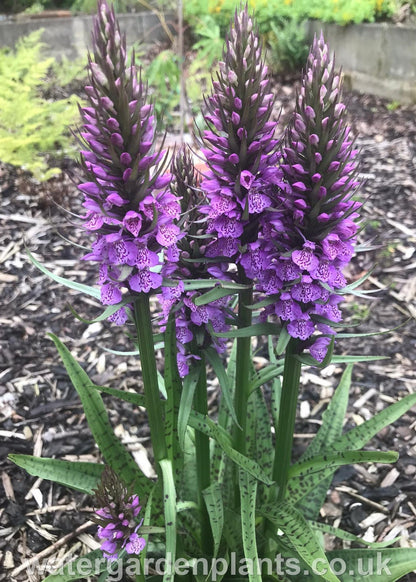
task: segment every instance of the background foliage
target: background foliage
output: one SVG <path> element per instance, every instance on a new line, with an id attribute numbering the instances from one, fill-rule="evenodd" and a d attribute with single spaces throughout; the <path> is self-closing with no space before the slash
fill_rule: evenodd
<path id="1" fill-rule="evenodd" d="M 54 63 L 54 59 L 43 59 L 41 53 L 43 44 L 39 41 L 43 30 L 40 29 L 19 41 L 15 51 L 4 50 L 0 51 L 0 85 L 2 89 L 0 93 L 0 161 L 27 169 L 39 180 L 44 180 L 60 172 L 59 168 L 50 167 L 50 161 L 71 153 L 73 149 L 73 139 L 68 127 L 77 118 L 77 107 L 74 97 L 50 100 L 43 97 L 40 91 L 49 70 Z"/>

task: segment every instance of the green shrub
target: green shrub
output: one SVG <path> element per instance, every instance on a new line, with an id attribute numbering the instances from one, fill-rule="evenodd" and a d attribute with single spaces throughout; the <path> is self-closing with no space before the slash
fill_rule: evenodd
<path id="1" fill-rule="evenodd" d="M 346 24 L 354 22 L 373 21 L 378 19 L 391 17 L 396 9 L 396 0 L 248 0 L 249 8 L 255 12 L 261 34 L 268 34 L 271 30 L 271 22 L 278 23 L 283 18 L 290 18 L 295 20 L 318 19 L 327 22 L 335 22 L 339 24 Z M 221 29 L 225 29 L 236 8 L 240 4 L 239 0 L 208 0 L 208 2 L 200 2 L 200 0 L 188 0 L 184 5 L 185 15 L 191 26 L 206 13 L 214 16 Z"/>
<path id="2" fill-rule="evenodd" d="M 49 69 L 53 63 L 53 59 L 42 59 L 41 54 L 42 45 L 40 38 L 43 30 L 38 30 L 19 41 L 15 51 L 1 50 L 0 56 L 0 160 L 25 169 L 33 173 L 36 179 L 45 180 L 60 172 L 60 168 L 48 168 L 48 160 L 56 160 L 73 151 L 73 139 L 68 127 L 77 117 L 77 107 L 74 99 L 47 100 L 41 96 L 40 89 Z"/>
<path id="3" fill-rule="evenodd" d="M 276 73 L 287 73 L 302 69 L 307 57 L 309 48 L 306 38 L 306 24 L 294 18 L 284 18 L 279 23 L 271 21 L 271 33 L 266 36 L 268 48 L 268 58 L 273 71 Z"/>
<path id="4" fill-rule="evenodd" d="M 115 11 L 118 13 L 122 13 L 131 12 L 134 10 L 138 10 L 142 7 L 139 0 L 110 0 L 109 3 L 114 5 Z M 96 12 L 97 8 L 97 0 L 73 0 L 71 7 L 72 12 L 79 12 L 88 14 L 92 14 Z"/>
<path id="5" fill-rule="evenodd" d="M 27 11 L 31 12 L 33 6 L 37 4 L 42 6 L 42 9 L 48 10 L 63 9 L 70 9 L 73 0 L 1 0 L 0 5 L 0 13 L 18 13 L 23 11 Z"/>
<path id="6" fill-rule="evenodd" d="M 196 115 L 200 109 L 201 101 L 201 93 L 207 91 L 216 66 L 222 55 L 223 45 L 223 39 L 220 28 L 213 17 L 209 15 L 205 15 L 200 19 L 195 27 L 194 32 L 197 37 L 197 42 L 193 45 L 193 49 L 197 51 L 189 66 L 186 82 L 187 95 L 193 106 L 194 112 Z"/>
<path id="7" fill-rule="evenodd" d="M 178 56 L 173 49 L 167 49 L 160 52 L 152 61 L 145 71 L 143 71 L 145 78 L 149 85 L 150 91 L 153 96 L 153 102 L 159 127 L 163 119 L 164 125 L 170 125 L 174 122 L 173 113 L 175 109 L 179 106 L 180 96 L 180 73 Z"/>

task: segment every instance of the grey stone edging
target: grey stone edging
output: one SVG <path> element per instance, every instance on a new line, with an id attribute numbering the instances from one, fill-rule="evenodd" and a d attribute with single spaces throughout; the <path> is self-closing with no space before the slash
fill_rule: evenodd
<path id="1" fill-rule="evenodd" d="M 359 91 L 377 95 L 401 103 L 416 103 L 416 27 L 383 23 L 350 25 L 346 26 L 316 22 L 308 22 L 308 39 L 312 41 L 314 34 L 323 30 L 325 38 L 331 49 L 335 54 L 337 65 L 342 67 L 347 85 L 351 88 Z"/>
<path id="2" fill-rule="evenodd" d="M 45 54 L 57 58 L 64 56 L 69 59 L 74 59 L 80 57 L 85 57 L 88 48 L 91 44 L 92 16 L 67 16 L 59 18 L 41 18 L 13 21 L 8 20 L 0 21 L 0 47 L 14 47 L 19 38 L 27 35 L 36 29 L 43 28 L 42 40 L 46 45 Z M 166 35 L 156 15 L 150 12 L 143 12 L 134 14 L 118 14 L 121 30 L 126 33 L 128 46 L 140 41 L 147 43 L 152 43 L 157 41 L 166 40 Z"/>
<path id="3" fill-rule="evenodd" d="M 416 27 L 384 23 L 362 24 L 343 26 L 312 21 L 307 23 L 307 35 L 309 40 L 322 29 L 331 50 L 335 52 L 337 65 L 342 67 L 347 84 L 350 88 L 369 93 L 375 94 L 400 103 L 416 103 Z M 14 46 L 18 38 L 25 35 L 38 28 L 44 28 L 42 40 L 48 45 L 47 54 L 58 58 L 63 55 L 70 59 L 84 57 L 90 42 L 92 19 L 91 15 L 18 21 L 0 21 L 0 46 Z M 135 14 L 122 14 L 118 16 L 122 30 L 126 32 L 129 45 L 140 40 L 149 43 L 166 39 L 165 34 L 156 15 L 149 11 Z"/>

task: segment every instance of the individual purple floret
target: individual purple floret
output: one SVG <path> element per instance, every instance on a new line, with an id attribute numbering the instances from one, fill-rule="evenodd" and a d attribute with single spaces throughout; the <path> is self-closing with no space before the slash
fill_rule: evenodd
<path id="1" fill-rule="evenodd" d="M 272 311 L 285 321 L 290 335 L 301 340 L 308 340 L 316 330 L 332 335 L 331 324 L 342 320 L 338 304 L 342 299 L 337 293 L 347 284 L 342 271 L 352 257 L 357 229 L 357 210 L 362 205 L 353 198 L 358 187 L 356 153 L 345 116 L 345 107 L 341 100 L 341 82 L 339 74 L 334 71 L 334 63 L 322 36 L 315 38 L 297 100 L 293 119 L 286 132 L 281 168 L 293 194 L 287 196 L 284 220 L 270 213 L 270 221 L 265 221 L 260 238 L 269 243 L 269 254 L 264 262 L 268 264 L 267 270 L 258 271 L 261 288 L 269 294 L 270 278 L 274 281 L 271 291 L 280 293 Z M 319 337 L 309 350 L 318 361 L 323 361 L 329 342 L 329 337 Z M 316 323 L 316 316 L 324 318 L 328 323 Z"/>
<path id="2" fill-rule="evenodd" d="M 100 484 L 95 491 L 98 508 L 92 519 L 98 526 L 97 536 L 102 540 L 101 549 L 105 558 L 109 561 L 117 560 L 121 550 L 125 550 L 128 554 L 139 554 L 145 546 L 145 539 L 137 533 L 143 521 L 138 518 L 141 509 L 138 496 L 128 492 L 126 488 L 120 481 L 116 473 L 107 466 L 103 472 Z"/>
<path id="3" fill-rule="evenodd" d="M 213 241 L 208 244 L 206 252 L 207 257 L 225 257 L 237 263 L 244 252 L 247 244 L 256 241 L 260 217 L 266 208 L 279 206 L 278 193 L 283 186 L 282 173 L 277 164 L 279 155 L 277 151 L 278 143 L 274 136 L 277 123 L 271 120 L 274 102 L 267 69 L 262 59 L 262 47 L 257 34 L 253 29 L 253 22 L 246 8 L 236 12 L 234 24 L 226 43 L 217 79 L 213 81 L 214 92 L 205 100 L 208 112 L 204 117 L 210 129 L 203 132 L 203 152 L 208 167 L 201 185 L 209 203 L 201 208 L 211 220 L 207 231 L 214 235 Z"/>
<path id="4" fill-rule="evenodd" d="M 174 263 L 166 262 L 161 273 L 175 285 L 163 288 L 160 300 L 163 314 L 162 328 L 166 323 L 171 310 L 174 309 L 177 341 L 177 363 L 180 376 L 184 378 L 189 372 L 189 364 L 191 360 L 199 357 L 197 352 L 203 347 L 214 346 L 220 354 L 225 351 L 226 340 L 215 336 L 210 332 L 227 332 L 230 326 L 225 321 L 229 299 L 225 297 L 198 307 L 193 301 L 203 293 L 197 290 L 185 290 L 184 281 L 207 279 L 213 277 L 228 278 L 224 271 L 227 266 L 204 260 L 205 249 L 212 241 L 212 235 L 206 233 L 206 217 L 199 212 L 204 199 L 198 185 L 198 176 L 190 153 L 185 147 L 177 152 L 172 161 L 171 170 L 172 175 L 171 190 L 181 203 L 181 214 L 178 224 L 179 229 L 187 234 L 178 243 L 179 252 Z"/>
<path id="5" fill-rule="evenodd" d="M 161 251 L 168 252 L 173 256 L 180 233 L 173 221 L 179 217 L 180 209 L 178 201 L 167 189 L 170 181 L 170 174 L 162 174 L 164 154 L 160 151 L 154 151 L 155 121 L 151 105 L 146 103 L 146 90 L 141 81 L 133 56 L 130 64 L 127 63 L 125 38 L 121 36 L 114 12 L 104 0 L 99 0 L 97 16 L 94 21 L 93 40 L 93 55 L 88 64 L 89 84 L 85 89 L 89 103 L 81 109 L 83 124 L 81 135 L 84 148 L 81 152 L 81 162 L 86 181 L 78 186 L 85 198 L 84 205 L 87 211 L 84 227 L 97 235 L 91 252 L 83 258 L 100 262 L 101 301 L 105 305 L 120 304 L 124 292 L 137 293 L 148 293 L 162 284 L 162 277 L 159 272 Z M 109 318 L 120 325 L 127 320 L 126 308 L 122 307 Z"/>

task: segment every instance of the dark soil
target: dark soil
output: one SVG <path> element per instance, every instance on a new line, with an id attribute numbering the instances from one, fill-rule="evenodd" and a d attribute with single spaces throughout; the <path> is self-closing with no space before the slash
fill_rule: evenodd
<path id="1" fill-rule="evenodd" d="M 0 317 L 0 463 L 4 493 L 0 502 L 0 580 L 35 581 L 43 579 L 36 560 L 76 555 L 96 547 L 95 527 L 87 524 L 93 503 L 90 498 L 28 475 L 5 458 L 10 452 L 79 460 L 99 460 L 99 454 L 91 436 L 80 403 L 48 335 L 51 331 L 64 341 L 95 383 L 120 388 L 130 387 L 141 380 L 139 359 L 111 354 L 106 349 L 125 351 L 132 349 L 123 330 L 104 322 L 89 325 L 75 319 L 69 305 L 81 316 L 91 320 L 101 312 L 98 302 L 56 284 L 34 267 L 27 258 L 26 247 L 51 271 L 80 282 L 94 284 L 97 266 L 79 260 L 84 252 L 64 239 L 81 244 L 86 240 L 57 205 L 80 213 L 79 196 L 70 179 L 64 175 L 46 184 L 35 184 L 23 171 L 0 165 L 1 214 L 0 287 L 3 308 Z M 375 266 L 363 288 L 378 291 L 371 299 L 348 297 L 343 307 L 346 322 L 365 332 L 398 328 L 386 335 L 337 341 L 336 353 L 384 355 L 388 360 L 356 365 L 346 427 L 362 422 L 389 404 L 416 390 L 416 374 L 412 363 L 416 360 L 416 106 L 391 108 L 385 100 L 353 93 L 346 95 L 353 128 L 361 152 L 363 184 L 361 192 L 366 202 L 363 213 L 367 223 L 360 237 L 371 248 L 355 256 L 348 276 L 353 281 Z M 400 537 L 396 545 L 416 548 L 416 411 L 412 410 L 370 442 L 370 448 L 399 451 L 401 459 L 394 465 L 356 465 L 338 470 L 322 514 L 323 520 L 375 541 Z M 339 380 L 344 366 L 331 365 L 321 373 L 312 368 L 305 371 L 294 452 L 297 457 L 320 425 L 321 415 Z M 145 471 L 151 472 L 148 459 L 149 435 L 144 412 L 105 396 L 112 425 Z M 293 106 L 294 84 L 277 84 L 283 126 Z M 212 409 L 215 414 L 217 386 L 212 380 Z M 259 367 L 265 363 L 258 357 Z M 414 580 L 411 575 L 402 580 Z"/>

